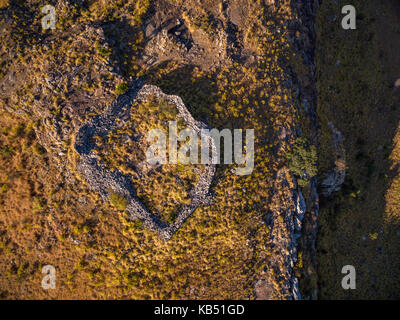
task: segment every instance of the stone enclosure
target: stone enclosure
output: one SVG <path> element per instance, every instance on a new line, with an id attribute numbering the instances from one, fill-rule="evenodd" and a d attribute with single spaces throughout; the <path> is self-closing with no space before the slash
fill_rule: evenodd
<path id="1" fill-rule="evenodd" d="M 200 206 L 209 202 L 209 190 L 215 171 L 215 164 L 205 165 L 197 184 L 190 192 L 191 203 L 182 206 L 174 221 L 170 224 L 164 222 L 146 208 L 137 196 L 136 191 L 129 176 L 117 170 L 110 172 L 93 151 L 95 147 L 93 136 L 106 136 L 110 130 L 115 129 L 115 121 L 117 117 L 122 118 L 128 114 L 132 105 L 137 101 L 144 101 L 150 96 L 163 99 L 176 106 L 178 113 L 177 117 L 181 119 L 186 125 L 200 135 L 200 130 L 208 128 L 205 124 L 193 118 L 180 97 L 164 94 L 157 86 L 145 85 L 139 80 L 133 84 L 128 92 L 120 96 L 108 107 L 104 113 L 93 118 L 79 129 L 75 141 L 75 150 L 81 156 L 78 165 L 78 171 L 83 174 L 91 189 L 99 194 L 105 201 L 109 200 L 111 194 L 115 193 L 125 198 L 128 203 L 125 211 L 129 214 L 130 218 L 142 220 L 147 227 L 157 232 L 162 239 L 169 240 L 191 214 Z M 216 148 L 213 141 L 209 136 L 209 142 L 212 148 Z"/>

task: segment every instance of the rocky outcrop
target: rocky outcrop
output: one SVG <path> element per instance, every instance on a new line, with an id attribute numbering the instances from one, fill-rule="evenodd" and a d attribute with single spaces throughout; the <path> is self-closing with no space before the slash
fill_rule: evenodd
<path id="1" fill-rule="evenodd" d="M 231 15 L 231 4 L 228 5 L 227 1 L 223 1 L 219 14 L 207 16 L 208 25 L 207 28 L 198 23 L 198 13 L 194 14 L 193 10 L 186 9 L 184 5 L 178 8 L 169 2 L 159 1 L 158 7 L 169 7 L 165 12 L 159 12 L 149 16 L 145 23 L 145 32 L 146 44 L 144 50 L 143 60 L 146 65 L 150 66 L 154 66 L 164 62 L 172 60 L 181 62 L 185 64 L 191 64 L 200 66 L 204 69 L 221 66 L 228 62 L 232 63 L 233 61 L 240 62 L 248 58 L 247 54 L 243 50 L 242 41 L 238 40 L 243 37 L 242 32 L 238 25 L 234 24 Z"/>
<path id="2" fill-rule="evenodd" d="M 127 93 L 121 96 L 111 104 L 104 114 L 97 116 L 81 127 L 76 136 L 75 145 L 75 150 L 80 156 L 80 160 L 78 165 L 78 169 L 88 181 L 90 187 L 101 195 L 103 199 L 108 200 L 111 193 L 116 193 L 122 196 L 129 202 L 126 211 L 133 219 L 140 219 L 151 229 L 157 232 L 163 240 L 169 240 L 195 209 L 208 201 L 208 196 L 209 188 L 215 172 L 215 165 L 204 165 L 205 168 L 199 176 L 199 180 L 196 186 L 190 191 L 191 203 L 183 206 L 172 224 L 168 224 L 164 223 L 147 209 L 138 198 L 130 177 L 117 170 L 110 172 L 93 151 L 95 147 L 93 140 L 94 135 L 106 136 L 109 131 L 115 129 L 115 120 L 117 117 L 122 118 L 129 112 L 132 105 L 135 101 L 146 101 L 150 96 L 164 99 L 171 104 L 176 106 L 178 113 L 178 117 L 182 119 L 188 127 L 192 129 L 200 135 L 200 130 L 207 128 L 205 124 L 195 120 L 185 106 L 181 98 L 177 96 L 165 95 L 157 86 L 143 85 L 139 79 Z M 215 148 L 211 135 L 208 139 L 211 146 Z"/>
<path id="3" fill-rule="evenodd" d="M 270 230 L 271 240 L 270 238 L 271 255 L 266 271 L 262 278 L 256 284 L 255 291 L 257 299 L 301 299 L 298 280 L 294 274 L 293 269 L 297 261 L 297 240 L 301 235 L 302 225 L 302 221 L 306 212 L 306 203 L 301 191 L 298 188 L 292 176 L 287 168 L 280 170 L 277 174 L 274 188 L 276 191 L 271 200 L 270 211 L 268 215 L 268 223 Z"/>
<path id="4" fill-rule="evenodd" d="M 345 180 L 346 168 L 345 148 L 344 148 L 342 134 L 335 127 L 332 122 L 328 123 L 332 131 L 332 138 L 335 152 L 334 156 L 335 164 L 334 169 L 326 173 L 325 178 L 321 183 L 322 194 L 326 197 L 330 196 L 333 192 L 341 190 L 340 189 Z"/>

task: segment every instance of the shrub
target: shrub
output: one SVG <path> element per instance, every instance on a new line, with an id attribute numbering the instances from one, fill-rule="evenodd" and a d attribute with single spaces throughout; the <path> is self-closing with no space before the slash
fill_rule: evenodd
<path id="1" fill-rule="evenodd" d="M 22 124 L 20 124 L 15 127 L 14 127 L 12 131 L 13 131 L 14 137 L 23 137 L 25 132 L 25 126 Z"/>
<path id="2" fill-rule="evenodd" d="M 0 195 L 1 193 L 5 193 L 9 190 L 9 186 L 6 184 L 2 184 L 0 188 Z"/>
<path id="3" fill-rule="evenodd" d="M 33 200 L 32 207 L 32 211 L 35 213 L 41 211 L 45 208 L 45 204 L 44 204 L 43 200 L 40 199 L 35 197 Z"/>
<path id="4" fill-rule="evenodd" d="M 12 150 L 7 146 L 5 146 L 2 150 L 2 155 L 5 157 L 10 157 L 12 154 Z"/>
<path id="5" fill-rule="evenodd" d="M 124 211 L 126 208 L 128 204 L 128 200 L 126 199 L 121 195 L 114 193 L 113 192 L 110 196 L 110 202 L 112 206 L 113 206 L 120 211 Z"/>
<path id="6" fill-rule="evenodd" d="M 133 230 L 141 230 L 143 227 L 143 221 L 139 219 L 138 219 L 134 221 L 133 224 Z"/>
<path id="7" fill-rule="evenodd" d="M 123 94 L 127 92 L 129 88 L 128 84 L 125 82 L 118 84 L 116 87 L 115 93 L 118 95 L 119 95 Z"/>
<path id="8" fill-rule="evenodd" d="M 317 156 L 316 147 L 308 144 L 305 138 L 297 138 L 293 147 L 287 154 L 286 157 L 289 162 L 289 167 L 292 172 L 298 179 L 298 184 L 302 187 L 307 186 L 310 178 L 314 177 L 317 173 Z"/>
<path id="9" fill-rule="evenodd" d="M 44 147 L 37 143 L 36 143 L 32 146 L 32 150 L 35 154 L 40 155 L 40 156 L 45 154 L 46 153 L 46 149 Z"/>

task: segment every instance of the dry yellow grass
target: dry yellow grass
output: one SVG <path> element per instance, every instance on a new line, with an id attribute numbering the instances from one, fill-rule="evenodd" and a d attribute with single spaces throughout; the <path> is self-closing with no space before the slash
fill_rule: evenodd
<path id="1" fill-rule="evenodd" d="M 113 98 L 110 92 L 121 79 L 114 74 L 97 72 L 105 69 L 103 51 L 96 48 L 96 42 L 86 36 L 76 37 L 71 26 L 85 27 L 94 21 L 111 20 L 118 26 L 108 34 L 120 41 L 111 56 L 119 61 L 124 74 L 134 77 L 141 72 L 148 76 L 147 80 L 160 85 L 164 92 L 181 96 L 195 118 L 205 119 L 210 126 L 220 128 L 254 128 L 256 132 L 256 156 L 253 174 L 247 177 L 238 177 L 232 173 L 233 166 L 220 166 L 217 173 L 217 182 L 212 189 L 216 196 L 212 204 L 197 209 L 170 241 L 164 242 L 138 222 L 128 221 L 118 209 L 123 209 L 117 200 L 117 209 L 99 199 L 76 172 L 73 164 L 76 159 L 71 141 L 63 141 L 69 162 L 65 170 L 59 170 L 65 159 L 49 152 L 34 154 L 30 145 L 24 150 L 24 139 L 12 139 L 4 131 L 0 137 L 5 156 L 0 162 L 0 183 L 7 186 L 1 187 L 0 230 L 0 297 L 5 298 L 39 299 L 102 298 L 170 299 L 180 298 L 215 299 L 253 299 L 253 287 L 269 258 L 269 231 L 264 220 L 269 208 L 269 200 L 273 191 L 273 173 L 286 165 L 285 153 L 289 148 L 289 143 L 275 138 L 282 127 L 292 131 L 297 125 L 298 117 L 292 92 L 281 84 L 288 79 L 278 57 L 293 56 L 290 44 L 286 42 L 288 34 L 284 24 L 292 17 L 288 1 L 281 5 L 279 12 L 270 13 L 260 0 L 251 4 L 247 18 L 253 25 L 252 32 L 242 31 L 248 35 L 247 40 L 255 45 L 253 54 L 258 58 L 244 66 L 235 62 L 205 71 L 198 67 L 184 66 L 172 63 L 138 71 L 137 57 L 143 36 L 140 28 L 142 15 L 148 7 L 148 2 L 120 1 L 91 1 L 90 8 L 81 14 L 71 15 L 67 12 L 60 12 L 60 32 L 48 49 L 38 48 L 34 54 L 27 42 L 26 51 L 20 52 L 18 63 L 8 70 L 17 71 L 16 83 L 24 83 L 18 94 L 10 88 L 11 94 L 2 100 L 19 110 L 31 111 L 33 103 L 66 124 L 94 116 Z M 46 264 L 53 264 L 57 271 L 57 290 L 45 291 L 39 286 L 42 278 L 41 267 Z M 67 70 L 71 72 L 78 66 L 84 67 L 74 78 L 64 77 L 57 88 L 47 89 L 46 78 L 53 70 Z M 14 114 L 7 117 L 2 112 L 0 128 L 7 127 L 9 131 L 26 121 L 25 116 L 18 120 Z M 74 103 L 73 119 L 64 116 L 62 111 L 70 101 Z M 196 10 L 201 4 L 196 1 L 180 1 L 189 9 Z M 39 83 L 45 88 L 37 103 L 34 89 Z M 119 30 L 118 19 L 128 18 L 128 23 Z M 15 40 L 25 44 L 24 29 Z M 129 44 L 128 49 L 122 50 L 122 41 Z M 139 8 L 141 14 L 136 17 L 133 8 Z M 43 126 L 38 131 L 48 135 Z M 95 76 L 81 79 L 82 74 Z M 276 32 L 278 25 L 280 29 L 279 37 Z"/>
<path id="2" fill-rule="evenodd" d="M 0 9 L 2 9 L 8 7 L 9 3 L 9 0 L 0 0 Z"/>

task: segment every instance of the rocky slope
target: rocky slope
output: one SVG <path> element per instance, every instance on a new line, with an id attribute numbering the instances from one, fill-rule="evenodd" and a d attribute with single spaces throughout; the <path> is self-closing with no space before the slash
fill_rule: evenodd
<path id="1" fill-rule="evenodd" d="M 39 176 L 42 187 L 33 192 L 35 208 L 42 215 L 34 217 L 36 225 L 49 225 L 52 246 L 48 249 L 44 238 L 38 247 L 33 240 L 24 240 L 6 230 L 14 210 L 10 208 L 1 225 L 4 245 L 11 252 L 0 266 L 10 271 L 10 276 L 0 280 L 6 296 L 43 297 L 35 288 L 36 266 L 49 261 L 60 266 L 61 289 L 53 294 L 57 298 L 80 297 L 159 298 L 297 299 L 315 297 L 314 253 L 319 200 L 316 190 L 316 177 L 303 168 L 304 176 L 296 176 L 291 169 L 287 157 L 299 137 L 304 138 L 308 145 L 315 145 L 317 135 L 314 51 L 314 1 L 205 1 L 161 1 L 73 3 L 76 13 L 70 17 L 66 1 L 57 1 L 61 28 L 42 34 L 34 12 L 40 1 L 25 7 L 13 5 L 4 12 L 2 38 L 9 46 L 1 52 L 6 68 L 0 81 L 2 110 L 36 122 L 34 128 L 39 143 L 45 150 L 42 166 L 28 168 L 30 172 L 48 172 L 48 176 Z M 98 133 L 102 134 L 114 127 L 113 117 L 128 110 L 133 101 L 152 93 L 170 100 L 190 126 L 197 130 L 205 125 L 218 128 L 254 128 L 256 132 L 256 155 L 254 173 L 248 177 L 235 177 L 232 165 L 210 166 L 193 193 L 193 202 L 184 208 L 171 226 L 161 225 L 136 198 L 134 190 L 124 175 L 118 172 L 107 173 L 93 154 L 90 137 Z M 142 218 L 144 228 L 108 205 L 110 187 L 129 201 L 126 211 L 131 218 Z M 12 280 L 19 276 L 14 260 L 25 266 L 29 295 Z M 24 28 L 36 37 L 25 39 L 17 25 L 27 15 L 33 24 Z M 150 86 L 135 87 L 121 96 L 119 90 L 128 84 L 139 84 L 137 78 Z M 31 217 L 30 205 L 21 214 L 21 221 Z M 215 194 L 214 202 L 205 202 L 209 189 Z M 302 280 L 310 283 L 301 296 Z M 23 247 L 33 248 L 30 255 L 23 254 Z M 15 145 L 15 154 L 28 157 Z M 16 143 L 5 136 L 1 144 Z M 70 262 L 62 264 L 62 256 L 69 256 Z M 170 241 L 158 241 L 157 234 Z M 300 179 L 308 182 L 304 187 L 299 184 Z M 53 200 L 54 194 L 65 200 Z"/>
<path id="2" fill-rule="evenodd" d="M 317 177 L 311 177 L 308 187 L 305 189 L 307 202 L 303 197 L 302 188 L 296 184 L 296 178 L 284 167 L 276 173 L 275 182 L 275 193 L 271 200 L 271 211 L 267 221 L 271 229 L 271 243 L 273 255 L 266 269 L 265 276 L 256 284 L 256 294 L 259 299 L 301 299 L 298 276 L 295 271 L 296 265 L 307 265 L 301 276 L 306 282 L 310 277 L 315 277 L 315 244 L 317 232 L 317 221 L 319 206 L 319 198 L 317 190 Z M 314 59 L 315 41 L 315 33 L 314 28 L 316 7 L 314 1 L 306 1 L 301 3 L 294 1 L 290 3 L 294 13 L 293 19 L 287 22 L 291 29 L 290 39 L 295 49 L 301 56 L 300 67 L 296 65 L 290 72 L 291 78 L 288 83 L 296 88 L 297 108 L 301 111 L 303 124 L 299 123 L 290 130 L 286 130 L 276 138 L 291 141 L 289 137 L 295 137 L 304 135 L 315 145 L 318 133 L 318 124 L 316 111 L 315 63 Z M 316 297 L 316 283 L 314 283 L 304 291 L 305 298 Z M 275 1 L 276 6 L 280 5 Z M 299 249 L 301 254 L 299 258 Z"/>

